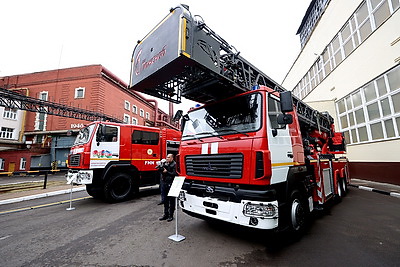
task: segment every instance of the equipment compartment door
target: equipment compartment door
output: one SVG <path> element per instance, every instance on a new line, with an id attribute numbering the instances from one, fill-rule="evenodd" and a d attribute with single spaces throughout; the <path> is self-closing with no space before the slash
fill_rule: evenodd
<path id="1" fill-rule="evenodd" d="M 331 180 L 332 182 L 331 175 L 331 171 L 328 167 L 328 169 L 324 169 L 322 170 L 323 178 L 324 189 L 325 197 L 326 197 L 331 194 L 332 194 L 332 185 Z"/>

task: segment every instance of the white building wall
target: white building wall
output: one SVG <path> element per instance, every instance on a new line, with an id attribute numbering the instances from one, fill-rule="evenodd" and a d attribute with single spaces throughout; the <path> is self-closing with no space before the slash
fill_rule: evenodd
<path id="1" fill-rule="evenodd" d="M 337 130 L 339 125 L 334 102 L 366 84 L 399 63 L 400 57 L 400 12 L 398 8 L 388 20 L 378 28 L 359 46 L 348 56 L 303 100 L 318 110 L 327 110 L 335 119 Z M 331 0 L 317 26 L 284 80 L 283 87 L 292 90 L 309 70 L 316 60 L 319 54 L 323 51 L 341 29 L 363 1 Z M 400 162 L 400 139 L 395 140 L 359 144 L 347 145 L 349 161 L 370 162 Z"/>
<path id="2" fill-rule="evenodd" d="M 17 110 L 17 114 L 16 119 L 14 119 L 4 118 L 4 112 L 5 108 L 4 107 L 0 107 L 0 131 L 2 126 L 3 127 L 14 129 L 13 134 L 13 138 L 11 139 L 2 139 L 0 136 L 0 144 L 3 140 L 3 142 L 10 141 L 19 141 L 20 136 L 23 125 L 24 117 L 24 112 L 26 111 Z"/>
<path id="3" fill-rule="evenodd" d="M 314 63 L 317 58 L 323 51 L 327 45 L 344 25 L 351 15 L 354 12 L 361 2 L 360 0 L 331 0 L 328 5 L 328 6 L 320 20 L 314 29 L 309 39 L 290 69 L 282 84 L 284 88 L 290 90 L 299 82 Z"/>
<path id="4" fill-rule="evenodd" d="M 400 88 L 400 0 L 330 0 L 323 14 L 282 83 L 283 87 L 293 92 L 311 106 L 321 111 L 328 111 L 335 120 L 336 130 L 343 131 L 348 141 L 347 150 L 347 156 L 350 162 L 351 177 L 400 184 L 397 171 L 400 166 L 400 115 L 399 110 Z M 344 28 L 352 17 L 352 25 L 355 25 L 355 17 L 362 14 L 357 9 L 366 2 L 368 6 L 368 11 L 380 12 L 388 18 L 377 28 L 372 27 L 372 33 L 343 58 L 341 62 L 335 66 L 332 71 L 319 80 L 315 79 L 314 69 L 320 70 L 318 62 L 325 64 L 326 60 L 323 56 L 328 45 L 332 48 L 336 37 L 340 39 L 341 48 L 345 47 L 341 35 L 349 36 Z M 378 3 L 383 6 L 395 7 L 388 13 L 383 12 L 385 8 L 373 10 Z M 356 35 L 352 31 L 351 36 L 361 36 L 361 29 L 358 24 Z M 369 20 L 373 22 L 377 13 L 369 15 Z M 376 91 L 376 96 L 370 94 L 373 87 Z"/>

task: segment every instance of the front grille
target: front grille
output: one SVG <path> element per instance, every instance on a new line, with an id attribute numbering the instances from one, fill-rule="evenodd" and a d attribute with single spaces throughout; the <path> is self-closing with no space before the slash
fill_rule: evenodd
<path id="1" fill-rule="evenodd" d="M 242 177 L 243 161 L 243 155 L 238 153 L 236 154 L 223 154 L 201 155 L 194 155 L 186 156 L 185 160 L 186 168 L 187 175 L 205 177 L 225 178 L 232 179 L 238 179 Z"/>
<path id="2" fill-rule="evenodd" d="M 71 155 L 70 158 L 69 163 L 68 161 L 69 166 L 80 166 L 80 162 L 81 154 L 73 154 L 75 155 Z"/>

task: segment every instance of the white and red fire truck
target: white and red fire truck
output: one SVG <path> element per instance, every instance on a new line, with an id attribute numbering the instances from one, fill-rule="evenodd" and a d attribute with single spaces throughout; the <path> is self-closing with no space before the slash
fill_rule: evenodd
<path id="1" fill-rule="evenodd" d="M 328 113 L 315 110 L 297 98 L 247 61 L 230 45 L 206 25 L 200 16 L 193 16 L 187 6 L 182 5 L 173 9 L 135 48 L 133 55 L 130 88 L 177 103 L 184 97 L 205 104 L 188 112 L 182 119 L 182 137 L 178 158 L 180 175 L 186 177 L 179 203 L 184 212 L 193 216 L 220 220 L 244 226 L 261 229 L 288 229 L 299 233 L 304 229 L 309 212 L 324 208 L 325 204 L 335 199 L 339 200 L 345 194 L 349 182 L 348 161 L 345 155 L 345 143 L 342 134 L 335 131 L 333 119 Z"/>
<path id="2" fill-rule="evenodd" d="M 68 164 L 69 170 L 67 175 L 67 179 L 77 184 L 85 184 L 87 191 L 91 196 L 113 202 L 123 201 L 128 199 L 138 192 L 139 186 L 154 185 L 159 183 L 159 174 L 156 169 L 156 162 L 166 157 L 168 153 L 177 154 L 181 136 L 180 132 L 172 129 L 141 126 L 107 122 L 94 122 L 81 129 L 77 137 L 68 157 Z"/>

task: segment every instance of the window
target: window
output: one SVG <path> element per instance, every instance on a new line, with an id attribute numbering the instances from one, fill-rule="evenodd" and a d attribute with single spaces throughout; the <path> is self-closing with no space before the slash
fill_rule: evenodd
<path id="1" fill-rule="evenodd" d="M 26 158 L 21 158 L 20 161 L 20 170 L 25 170 L 26 168 Z"/>
<path id="2" fill-rule="evenodd" d="M 387 77 L 390 89 L 390 91 L 394 91 L 400 88 L 400 68 L 397 67 L 392 71 L 388 73 Z"/>
<path id="3" fill-rule="evenodd" d="M 299 33 L 300 37 L 301 46 L 303 47 L 309 38 L 316 24 L 324 11 L 326 6 L 329 1 L 327 0 L 317 0 L 319 1 L 314 1 L 314 4 L 310 12 L 305 21 L 301 26 L 298 33 Z"/>
<path id="4" fill-rule="evenodd" d="M 147 120 L 150 120 L 150 116 L 149 112 L 146 112 L 145 117 Z"/>
<path id="5" fill-rule="evenodd" d="M 128 114 L 124 114 L 124 118 L 123 122 L 126 124 L 129 124 L 130 122 L 130 116 Z"/>
<path id="6" fill-rule="evenodd" d="M 132 105 L 132 111 L 135 115 L 136 114 L 138 113 L 137 109 L 138 110 L 136 105 Z"/>
<path id="7" fill-rule="evenodd" d="M 144 110 L 142 109 L 140 109 L 140 116 L 143 117 L 144 117 Z"/>
<path id="8" fill-rule="evenodd" d="M 124 107 L 126 110 L 130 110 L 130 102 L 126 100 L 125 99 Z"/>
<path id="9" fill-rule="evenodd" d="M 0 138 L 7 139 L 13 139 L 13 135 L 14 129 L 5 127 L 1 127 Z"/>
<path id="10" fill-rule="evenodd" d="M 270 124 L 270 127 L 273 129 L 278 129 L 282 128 L 282 125 L 279 125 L 277 120 L 278 116 L 278 115 L 282 113 L 280 107 L 280 102 L 270 96 L 268 96 L 268 116 Z"/>
<path id="11" fill-rule="evenodd" d="M 145 131 L 135 130 L 132 135 L 132 144 L 141 144 L 154 145 L 158 145 L 159 139 L 159 133 L 155 132 L 149 132 Z"/>
<path id="12" fill-rule="evenodd" d="M 35 125 L 35 130 L 43 131 L 46 130 L 47 114 L 45 113 L 47 109 L 48 108 L 44 107 L 43 113 L 38 112 L 37 114 L 36 112 Z M 39 99 L 42 100 L 47 101 L 48 99 L 48 93 L 47 91 L 43 91 L 39 93 Z"/>
<path id="13" fill-rule="evenodd" d="M 43 91 L 39 93 L 39 98 L 40 100 L 44 100 L 47 101 L 48 99 L 48 92 L 47 91 Z"/>
<path id="14" fill-rule="evenodd" d="M 5 159 L 1 158 L 0 159 L 0 170 L 4 170 L 5 163 Z"/>
<path id="15" fill-rule="evenodd" d="M 398 9 L 400 5 L 400 1 L 398 0 L 391 0 L 392 6 L 394 11 Z"/>
<path id="16" fill-rule="evenodd" d="M 117 142 L 118 140 L 118 127 L 111 126 L 107 125 L 104 125 L 100 124 L 98 131 L 97 129 L 96 137 L 96 141 L 101 142 Z M 100 129 L 101 126 L 104 129 Z"/>
<path id="17" fill-rule="evenodd" d="M 17 109 L 13 108 L 14 109 L 10 108 L 5 108 L 3 114 L 3 118 L 15 120 L 17 119 Z"/>
<path id="18" fill-rule="evenodd" d="M 378 77 L 373 81 L 358 89 L 349 95 L 337 101 L 336 104 L 339 120 L 340 129 L 345 132 L 346 140 L 349 144 L 364 142 L 371 142 L 379 140 L 391 139 L 400 137 L 400 92 L 398 75 L 400 68 L 400 64 L 397 67 Z"/>
<path id="19" fill-rule="evenodd" d="M 75 88 L 75 99 L 80 98 L 84 98 L 85 92 L 85 88 L 83 87 L 77 87 L 79 88 Z"/>
<path id="20" fill-rule="evenodd" d="M 137 125 L 138 124 L 138 120 L 136 118 L 132 117 L 132 123 L 133 125 Z"/>
<path id="21" fill-rule="evenodd" d="M 372 0 L 371 1 L 371 3 L 378 2 L 382 2 L 378 4 L 377 5 L 378 7 L 373 11 L 373 15 L 375 23 L 375 27 L 377 28 L 381 25 L 383 24 L 383 23 L 390 15 L 389 5 L 387 0 L 382 1 Z M 380 6 L 378 5 L 380 4 Z M 373 7 L 374 9 L 374 6 Z"/>

